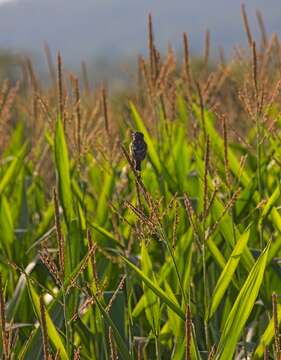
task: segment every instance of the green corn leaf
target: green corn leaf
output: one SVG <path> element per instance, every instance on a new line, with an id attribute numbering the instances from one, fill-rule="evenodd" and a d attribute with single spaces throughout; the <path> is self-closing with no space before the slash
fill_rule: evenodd
<path id="1" fill-rule="evenodd" d="M 11 257 L 11 256 L 13 249 L 14 230 L 12 216 L 9 204 L 4 194 L 1 198 L 0 205 L 0 243 L 1 245 L 5 250 L 9 257 Z"/>
<path id="2" fill-rule="evenodd" d="M 223 163 L 224 159 L 224 153 L 220 150 L 224 148 L 223 147 L 223 140 L 219 134 L 216 130 L 213 124 L 213 115 L 205 110 L 205 122 L 206 130 L 210 138 L 211 143 L 217 154 Z M 232 150 L 228 148 L 228 154 L 229 166 L 233 174 L 235 175 L 239 174 L 239 170 L 240 166 L 239 162 Z M 246 170 L 244 170 L 241 175 L 240 178 L 241 183 L 246 187 L 250 181 L 250 176 L 246 172 Z M 197 105 L 193 104 L 194 110 L 200 119 L 200 110 Z"/>
<path id="3" fill-rule="evenodd" d="M 105 222 L 107 218 L 108 210 L 108 201 L 110 198 L 114 187 L 114 183 L 115 179 L 114 173 L 111 169 L 110 171 L 105 173 L 103 181 L 102 191 L 99 195 L 99 199 L 96 212 L 96 216 L 98 224 L 102 226 Z"/>
<path id="4" fill-rule="evenodd" d="M 24 157 L 26 156 L 27 152 L 27 144 L 24 144 L 18 153 L 11 162 L 6 170 L 4 175 L 0 181 L 0 194 L 4 191 L 7 186 L 14 181 L 17 176 L 20 172 L 19 171 L 20 169 L 23 164 Z"/>
<path id="5" fill-rule="evenodd" d="M 177 316 L 177 314 L 169 308 L 168 307 L 167 311 L 169 322 L 171 326 L 171 331 L 173 332 L 174 336 L 178 337 L 181 336 L 182 328 L 182 323 L 181 319 Z M 170 299 L 176 303 L 177 301 L 175 294 L 166 280 L 164 284 L 165 288 L 165 291 L 167 295 Z"/>
<path id="6" fill-rule="evenodd" d="M 126 360 L 130 360 L 131 358 L 128 350 L 126 345 L 119 332 L 117 328 L 110 317 L 105 309 L 100 302 L 97 297 L 93 294 L 96 303 L 106 322 L 112 329 L 116 342 L 118 348 L 122 356 L 122 359 Z"/>
<path id="7" fill-rule="evenodd" d="M 238 241 L 231 255 L 220 276 L 217 283 L 215 288 L 211 299 L 211 303 L 208 317 L 211 318 L 215 312 L 219 305 L 228 287 L 233 279 L 234 274 L 236 269 L 238 265 L 242 254 L 249 239 L 250 232 L 249 230 L 243 234 Z"/>
<path id="8" fill-rule="evenodd" d="M 281 233 L 281 217 L 276 207 L 273 207 L 270 214 L 270 218 L 272 219 L 272 222 L 279 233 L 279 237 Z M 274 241 L 269 251 L 268 260 L 269 261 L 271 261 L 276 255 L 279 251 L 281 247 L 281 243 L 280 239 L 277 238 L 276 241 Z"/>
<path id="9" fill-rule="evenodd" d="M 31 272 L 35 269 L 36 265 L 36 261 L 33 260 L 32 262 L 28 264 L 24 271 L 24 274 L 21 274 L 15 287 L 12 298 L 11 298 L 7 304 L 6 312 L 7 320 L 10 321 L 14 318 L 20 304 L 23 299 L 24 294 L 25 292 L 27 280 L 27 276 L 31 274 Z"/>
<path id="10" fill-rule="evenodd" d="M 5 157 L 7 156 L 16 154 L 17 151 L 20 151 L 20 147 L 21 148 L 24 141 L 24 137 L 25 125 L 23 121 L 21 121 L 17 123 L 15 128 L 11 135 L 11 140 L 10 138 L 9 144 L 7 148 L 4 152 L 3 156 Z"/>
<path id="11" fill-rule="evenodd" d="M 217 360 L 229 360 L 233 356 L 238 341 L 241 335 L 241 333 L 251 313 L 260 289 L 264 277 L 264 273 L 267 261 L 267 257 L 270 244 L 269 243 L 254 265 L 247 278 L 237 298 L 227 319 L 217 348 L 216 357 Z"/>
<path id="12" fill-rule="evenodd" d="M 60 352 L 60 355 L 63 360 L 68 360 L 69 358 L 67 354 L 66 350 L 59 334 L 46 308 L 46 324 L 47 328 L 48 336 L 56 350 Z M 29 289 L 30 298 L 34 307 L 34 310 L 38 320 L 40 322 L 41 317 L 40 314 L 40 304 L 39 297 L 37 293 L 28 278 L 27 277 L 28 291 Z"/>
<path id="13" fill-rule="evenodd" d="M 261 358 L 264 353 L 264 350 L 266 346 L 270 345 L 274 337 L 274 320 L 272 317 L 266 329 L 262 335 L 260 339 L 259 344 L 255 351 L 253 358 L 253 359 L 257 359 Z M 279 320 L 281 317 L 281 305 L 278 304 L 277 307 L 277 316 Z"/>
<path id="14" fill-rule="evenodd" d="M 185 320 L 185 315 L 179 305 L 169 298 L 163 290 L 156 284 L 151 280 L 137 267 L 128 260 L 122 256 L 121 257 L 126 263 L 136 274 L 164 303 L 176 313 L 178 314 L 178 316 Z"/>
<path id="15" fill-rule="evenodd" d="M 211 236 L 207 239 L 206 243 L 208 247 L 209 250 L 216 261 L 223 270 L 225 268 L 226 262 L 224 257 L 213 240 Z"/>
<path id="16" fill-rule="evenodd" d="M 263 208 L 261 216 L 260 221 L 264 220 L 264 219 L 270 212 L 273 207 L 276 203 L 280 197 L 280 189 L 281 183 L 280 181 L 278 185 L 270 197 L 267 201 Z"/>
<path id="17" fill-rule="evenodd" d="M 160 324 L 160 308 L 159 297 L 155 295 L 155 294 L 148 286 L 144 285 L 145 312 L 147 319 L 151 326 L 155 335 L 158 335 L 160 330 L 159 326 Z M 145 244 L 143 241 L 141 248 L 141 264 L 143 272 L 148 278 L 153 279 L 153 282 L 155 282 L 155 278 L 152 269 L 152 264 Z"/>
<path id="18" fill-rule="evenodd" d="M 69 159 L 67 146 L 65 138 L 63 126 L 60 118 L 59 117 L 56 124 L 55 141 L 55 158 L 58 178 L 59 190 L 59 194 L 64 213 L 65 218 L 68 225 L 69 226 L 73 217 L 73 208 L 71 187 Z"/>
<path id="19" fill-rule="evenodd" d="M 132 312 L 132 317 L 138 317 L 142 312 L 143 310 L 144 312 L 145 306 L 145 297 L 143 294 L 134 308 L 134 310 Z"/>
<path id="20" fill-rule="evenodd" d="M 223 235 L 224 239 L 228 242 L 232 249 L 235 245 L 235 241 L 234 232 L 235 230 L 235 234 L 237 237 L 237 239 L 240 235 L 238 230 L 234 225 L 234 230 L 233 232 L 233 229 L 231 216 L 227 213 L 221 218 L 221 214 L 223 213 L 223 205 L 220 201 L 216 199 L 213 203 L 212 211 L 211 211 L 214 217 L 214 219 L 220 219 L 219 226 L 219 230 Z M 247 246 L 246 246 L 245 250 L 242 255 L 243 264 L 244 264 L 246 269 L 249 271 L 253 265 L 254 264 L 254 260 L 252 255 L 250 251 Z"/>
<path id="21" fill-rule="evenodd" d="M 90 226 L 91 226 L 99 233 L 103 235 L 107 238 L 115 243 L 115 245 L 119 247 L 124 248 L 124 247 L 116 237 L 115 237 L 108 231 L 102 227 L 95 223 L 91 223 Z"/>

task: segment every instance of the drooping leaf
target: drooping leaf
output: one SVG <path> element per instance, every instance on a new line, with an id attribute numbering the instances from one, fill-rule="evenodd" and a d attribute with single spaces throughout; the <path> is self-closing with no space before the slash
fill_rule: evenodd
<path id="1" fill-rule="evenodd" d="M 124 257 L 121 257 L 126 263 L 135 273 L 164 303 L 168 306 L 184 320 L 185 320 L 185 315 L 179 305 L 169 298 L 163 290 L 156 284 L 150 279 L 137 267 Z"/>

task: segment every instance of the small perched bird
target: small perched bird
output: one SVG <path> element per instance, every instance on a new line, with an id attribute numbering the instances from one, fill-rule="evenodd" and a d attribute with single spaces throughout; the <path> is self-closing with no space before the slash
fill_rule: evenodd
<path id="1" fill-rule="evenodd" d="M 145 159 L 147 152 L 147 145 L 144 139 L 144 137 L 143 133 L 139 132 L 133 132 L 132 136 L 134 137 L 130 146 L 131 155 L 134 165 L 136 171 L 141 171 L 141 162 Z"/>

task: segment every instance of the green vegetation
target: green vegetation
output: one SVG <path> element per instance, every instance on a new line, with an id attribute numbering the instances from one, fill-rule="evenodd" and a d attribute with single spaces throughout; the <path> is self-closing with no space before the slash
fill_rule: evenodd
<path id="1" fill-rule="evenodd" d="M 0 99 L 1 164 L 0 169 L 0 307 L 1 353 L 3 359 L 218 359 L 280 359 L 279 326 L 281 311 L 278 296 L 281 292 L 281 213 L 280 166 L 281 162 L 280 131 L 280 74 L 281 48 L 276 34 L 269 41 L 263 29 L 261 46 L 256 45 L 247 26 L 249 45 L 248 51 L 237 50 L 237 57 L 228 63 L 222 62 L 211 71 L 209 64 L 209 37 L 207 33 L 205 56 L 201 64 L 194 67 L 189 58 L 187 35 L 183 38 L 184 55 L 183 66 L 179 67 L 170 47 L 166 57 L 160 56 L 155 46 L 151 18 L 149 24 L 149 59 L 139 58 L 138 86 L 135 92 L 110 99 L 104 89 L 90 91 L 84 66 L 84 86 L 80 86 L 77 77 L 63 73 L 60 54 L 56 70 L 48 53 L 48 62 L 53 85 L 48 89 L 38 82 L 30 61 L 26 67 L 26 81 L 15 86 L 3 83 Z M 141 176 L 135 171 L 129 151 L 132 130 L 142 132 L 148 147 L 148 155 L 142 166 Z"/>

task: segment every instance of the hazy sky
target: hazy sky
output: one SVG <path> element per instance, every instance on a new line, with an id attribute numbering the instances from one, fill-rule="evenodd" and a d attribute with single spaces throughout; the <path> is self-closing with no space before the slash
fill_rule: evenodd
<path id="1" fill-rule="evenodd" d="M 182 32 L 188 32 L 192 51 L 198 54 L 202 53 L 204 45 L 204 35 L 206 28 L 210 29 L 212 52 L 216 55 L 219 47 L 224 47 L 228 54 L 236 44 L 246 45 L 246 38 L 243 28 L 240 11 L 241 0 L 79 0 L 0 0 L 1 7 L 0 16 L 0 47 L 14 51 L 30 52 L 34 54 L 42 54 L 43 42 L 47 41 L 54 53 L 60 49 L 66 62 L 76 65 L 80 63 L 81 58 L 89 61 L 103 57 L 111 58 L 135 55 L 139 53 L 145 53 L 147 46 L 147 17 L 149 12 L 153 14 L 156 43 L 163 52 L 169 42 L 178 50 L 181 46 Z M 281 36 L 281 1 L 273 0 L 244 0 L 252 29 L 256 39 L 260 36 L 256 19 L 256 9 L 262 11 L 268 34 L 275 32 Z"/>

